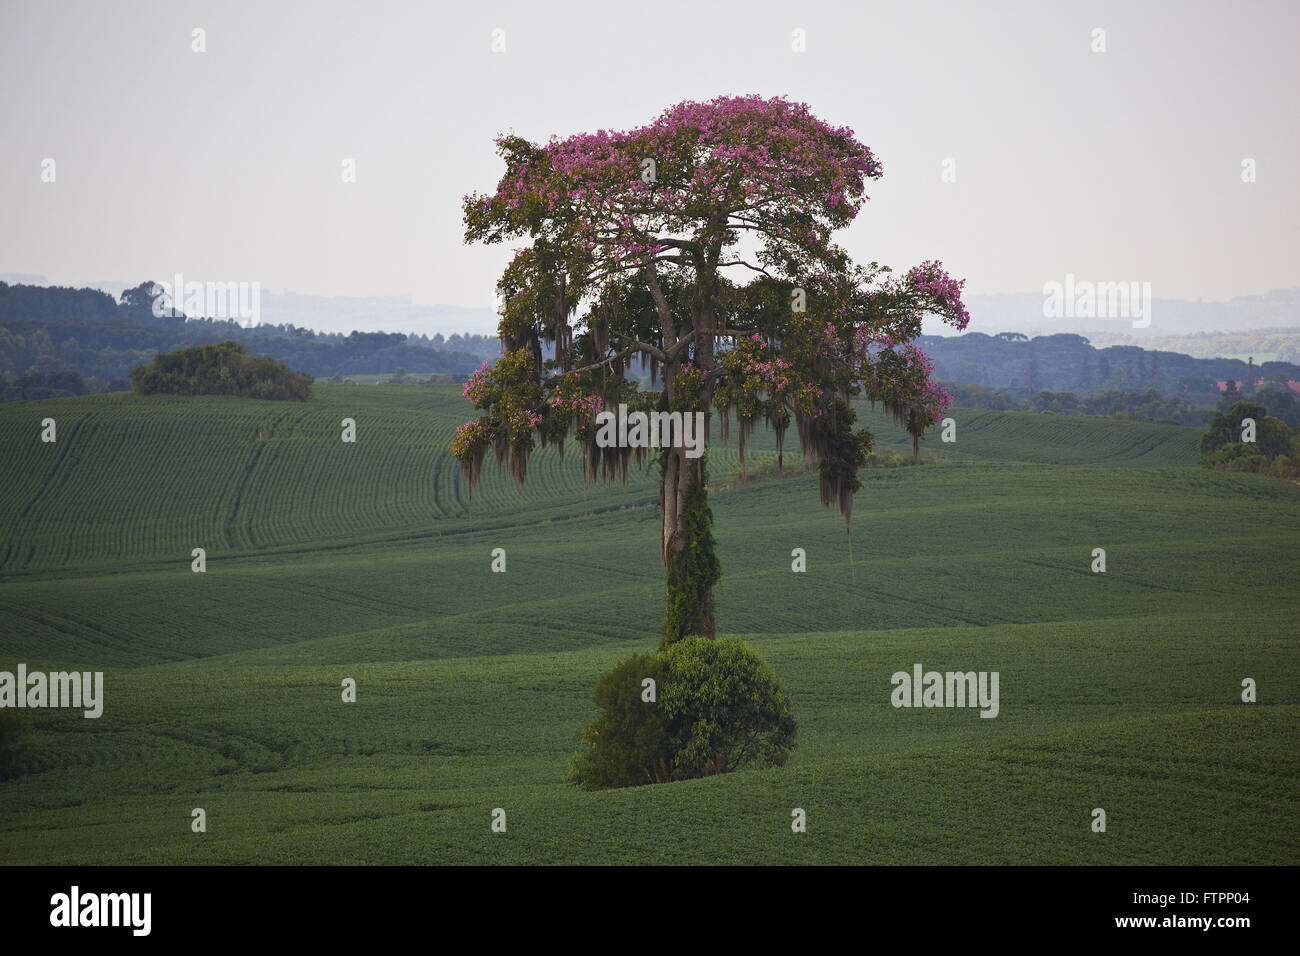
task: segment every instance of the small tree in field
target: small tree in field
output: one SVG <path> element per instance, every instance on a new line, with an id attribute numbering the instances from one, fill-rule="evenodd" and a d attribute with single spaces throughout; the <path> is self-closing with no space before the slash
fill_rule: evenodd
<path id="1" fill-rule="evenodd" d="M 919 466 L 919 443 L 928 429 L 942 420 L 944 413 L 951 405 L 951 396 L 941 387 L 933 383 L 928 383 L 919 394 L 907 396 L 903 401 L 888 404 L 887 409 L 898 424 L 904 428 L 912 439 L 913 447 L 913 464 Z M 930 364 L 926 360 L 927 374 L 930 370 Z"/>
<path id="2" fill-rule="evenodd" d="M 751 96 L 680 103 L 645 126 L 625 132 L 599 131 L 536 144 L 510 134 L 496 140 L 506 170 L 492 195 L 465 196 L 466 241 L 524 240 L 500 279 L 502 358 L 467 381 L 464 393 L 484 414 L 460 428 L 453 449 L 473 489 L 488 450 L 522 482 L 534 447 L 577 437 L 589 477 L 625 478 L 631 457 L 643 461 L 644 449 L 601 446 L 594 416 L 625 402 L 629 408 L 718 415 L 725 441 L 734 419 L 742 462 L 748 437 L 760 422 L 772 427 L 779 448 L 792 425 L 805 455 L 819 461 L 821 502 L 836 503 L 848 524 L 872 435 L 856 425 L 850 399 L 861 394 L 894 410 L 915 402 L 946 404 L 946 394 L 933 390 L 925 357 L 911 342 L 929 312 L 963 329 L 969 319 L 956 282 L 935 262 L 925 262 L 898 276 L 878 264 L 857 265 L 831 237 L 851 223 L 865 200 L 865 181 L 881 177 L 881 164 L 848 128 L 829 126 L 797 102 Z M 720 573 L 713 549 L 704 457 L 690 458 L 685 447 L 656 450 L 661 471 L 662 555 L 668 579 L 664 647 L 689 635 L 715 636 L 713 589 Z M 625 376 L 636 360 L 661 390 L 641 393 Z M 554 358 L 543 362 L 543 343 L 554 346 Z"/>

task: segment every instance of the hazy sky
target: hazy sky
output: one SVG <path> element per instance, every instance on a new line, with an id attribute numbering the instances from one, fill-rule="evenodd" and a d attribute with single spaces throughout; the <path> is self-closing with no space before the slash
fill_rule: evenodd
<path id="1" fill-rule="evenodd" d="M 462 245 L 460 198 L 493 186 L 503 170 L 491 140 L 509 128 L 536 141 L 580 131 L 641 125 L 675 102 L 727 94 L 789 95 L 832 124 L 851 126 L 882 160 L 885 174 L 858 220 L 840 239 L 857 257 L 903 267 L 938 257 L 976 293 L 1034 291 L 1068 273 L 1096 281 L 1149 280 L 1156 298 L 1218 299 L 1300 285 L 1299 3 L 840 3 L 692 2 L 598 3 L 85 2 L 3 0 L 0 13 L 0 272 L 39 273 L 58 283 L 154 278 L 260 282 L 264 289 L 327 295 L 412 295 L 416 302 L 490 307 L 508 248 Z M 356 159 L 358 182 L 341 182 L 343 159 Z M 1242 183 L 1244 158 L 1256 160 L 1257 182 Z M 193 29 L 206 30 L 206 53 L 192 52 Z M 795 28 L 806 30 L 806 53 L 791 52 Z M 491 52 L 493 28 L 505 30 L 505 53 Z M 40 181 L 45 158 L 55 159 L 56 182 Z M 940 179 L 944 159 L 955 159 L 956 183 Z M 1105 29 L 1106 53 L 1091 52 L 1097 27 Z"/>

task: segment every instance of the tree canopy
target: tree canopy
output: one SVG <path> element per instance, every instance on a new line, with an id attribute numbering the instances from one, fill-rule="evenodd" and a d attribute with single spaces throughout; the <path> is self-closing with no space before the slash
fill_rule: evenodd
<path id="1" fill-rule="evenodd" d="M 1208 466 L 1227 466 L 1235 470 L 1266 470 L 1277 463 L 1279 473 L 1289 474 L 1293 470 L 1292 455 L 1300 451 L 1296 446 L 1297 441 L 1284 421 L 1270 415 L 1264 404 L 1250 401 L 1237 401 L 1226 411 L 1215 414 L 1200 441 L 1201 461 Z M 1253 421 L 1253 433 L 1247 441 L 1247 421 Z"/>
<path id="2" fill-rule="evenodd" d="M 305 401 L 309 399 L 312 376 L 296 372 L 284 364 L 267 357 L 252 356 L 241 344 L 231 341 L 213 345 L 205 345 L 156 355 L 152 363 L 138 367 L 130 373 L 135 391 L 141 394 L 214 395 L 233 395 L 266 399 Z"/>
<path id="3" fill-rule="evenodd" d="M 594 411 L 628 394 L 622 374 L 636 358 L 664 381 L 663 405 L 684 411 L 717 410 L 725 432 L 734 412 L 741 442 L 759 421 L 770 424 L 780 440 L 793 418 L 804 449 L 822 461 L 822 498 L 849 513 L 860 456 L 870 444 L 869 434 L 852 432 L 847 400 L 856 393 L 899 406 L 926 398 L 938 409 L 945 397 L 930 381 L 928 363 L 909 341 L 919 334 L 922 314 L 934 312 L 962 329 L 968 320 L 957 283 L 933 260 L 894 277 L 884 266 L 854 264 L 831 235 L 852 222 L 866 198 L 865 182 L 881 177 L 882 165 L 848 128 L 829 126 L 798 103 L 752 96 L 680 103 L 644 127 L 625 132 L 597 131 L 537 145 L 511 134 L 496 140 L 507 169 L 493 194 L 465 196 L 466 240 L 491 243 L 526 237 L 501 279 L 503 358 L 469 383 L 465 394 L 487 414 L 461 428 L 456 451 L 473 483 L 485 452 L 492 447 L 522 481 L 534 442 L 563 439 L 575 427 L 593 474 L 615 475 L 606 458 L 626 460 L 633 449 L 597 449 L 588 425 Z M 543 363 L 541 343 L 555 344 L 555 358 Z"/>

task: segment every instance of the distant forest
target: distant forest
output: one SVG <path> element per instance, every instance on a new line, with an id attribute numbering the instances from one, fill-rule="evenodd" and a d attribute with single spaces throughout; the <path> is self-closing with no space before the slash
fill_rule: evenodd
<path id="1" fill-rule="evenodd" d="M 380 332 L 320 333 L 290 325 L 261 325 L 247 329 L 232 321 L 153 315 L 154 283 L 148 281 L 124 292 L 119 301 L 99 290 L 0 283 L 0 400 L 20 400 L 129 389 L 132 369 L 153 362 L 156 354 L 229 341 L 239 342 L 253 355 L 268 357 L 321 380 L 338 381 L 353 375 L 403 376 L 405 381 L 460 381 L 500 353 L 498 339 L 488 336 L 430 336 Z M 949 385 L 959 404 L 1024 408 L 1070 414 L 1112 414 L 1196 424 L 1206 421 L 1225 396 L 1219 383 L 1233 382 L 1233 397 L 1255 395 L 1258 389 L 1278 393 L 1300 388 L 1300 365 L 1288 362 L 1193 357 L 1124 344 L 1096 349 L 1081 335 L 1059 334 L 1029 338 L 1017 333 L 968 333 L 954 337 L 922 336 L 916 342 L 934 361 L 936 378 Z"/>
<path id="2" fill-rule="evenodd" d="M 993 336 L 970 332 L 954 337 L 920 336 L 915 342 L 934 361 L 936 378 L 951 382 L 1005 389 L 1027 395 L 1043 390 L 1089 393 L 1112 390 L 1139 391 L 1154 389 L 1165 395 L 1219 395 L 1218 382 L 1235 381 L 1246 394 L 1262 381 L 1283 383 L 1300 380 L 1300 365 L 1276 361 L 1257 363 L 1231 358 L 1194 358 L 1175 352 L 1150 350 L 1124 344 L 1097 349 L 1083 336 L 1072 334 L 1043 335 L 1030 339 L 1020 333 L 1004 333 Z"/>
<path id="3" fill-rule="evenodd" d="M 256 355 L 267 356 L 319 379 L 352 375 L 406 373 L 425 376 L 437 374 L 449 382 L 462 380 L 482 363 L 499 355 L 498 339 L 486 336 L 427 336 L 377 332 L 321 333 L 288 325 L 261 325 L 247 329 L 232 321 L 153 315 L 154 282 L 145 282 L 122 293 L 120 302 L 100 290 L 0 284 L 0 400 L 30 399 L 129 389 L 132 369 L 151 362 L 157 354 L 202 345 L 236 341 Z"/>

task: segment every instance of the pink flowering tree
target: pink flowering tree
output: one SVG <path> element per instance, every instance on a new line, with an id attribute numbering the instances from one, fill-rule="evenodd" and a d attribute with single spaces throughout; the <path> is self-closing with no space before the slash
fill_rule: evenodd
<path id="1" fill-rule="evenodd" d="M 909 367 L 909 372 L 900 379 L 905 385 L 900 388 L 891 388 L 887 381 L 878 383 L 876 388 L 867 390 L 873 398 L 883 402 L 886 409 L 898 424 L 902 426 L 913 440 L 913 463 L 919 466 L 919 443 L 928 429 L 941 421 L 953 402 L 949 393 L 931 379 L 933 364 L 917 346 L 909 344 L 897 353 Z"/>
<path id="2" fill-rule="evenodd" d="M 595 418 L 605 408 L 697 412 L 718 418 L 723 442 L 734 424 L 742 463 L 748 438 L 760 423 L 772 429 L 780 450 L 792 425 L 805 456 L 819 463 L 821 501 L 837 504 L 848 524 L 872 435 L 856 425 L 850 400 L 859 395 L 930 422 L 948 399 L 930 380 L 930 365 L 911 343 L 928 313 L 964 329 L 968 318 L 958 283 L 936 262 L 924 262 L 900 275 L 879 264 L 855 264 L 831 236 L 852 222 L 866 199 L 865 184 L 883 173 L 877 157 L 846 128 L 830 126 L 797 102 L 749 96 L 677 104 L 640 129 L 580 134 L 538 145 L 509 134 L 496 140 L 506 171 L 492 194 L 464 197 L 466 242 L 523 241 L 500 279 L 502 358 L 467 381 L 464 393 L 481 414 L 458 431 L 453 449 L 473 489 L 488 450 L 523 483 L 529 456 L 537 447 L 577 439 L 589 477 L 626 478 L 629 460 L 644 461 L 646 448 L 602 447 Z M 662 551 L 668 582 L 664 645 L 688 635 L 715 636 L 713 589 L 720 573 L 713 549 L 705 461 L 677 448 L 655 449 L 661 473 Z M 648 371 L 654 391 L 641 390 L 627 375 L 634 361 Z"/>

